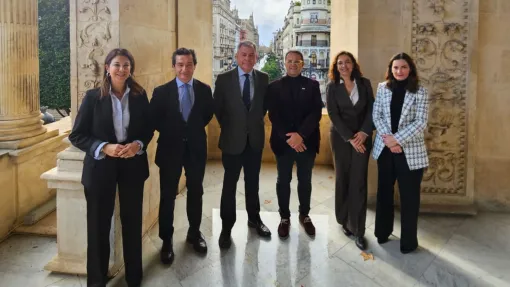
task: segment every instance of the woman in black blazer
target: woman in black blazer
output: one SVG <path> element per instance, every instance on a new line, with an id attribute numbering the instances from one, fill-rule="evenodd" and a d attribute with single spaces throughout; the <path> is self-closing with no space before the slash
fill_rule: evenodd
<path id="1" fill-rule="evenodd" d="M 106 286 L 110 250 L 109 237 L 117 187 L 119 192 L 120 213 L 122 228 L 124 259 L 128 286 L 140 286 L 142 278 L 142 214 L 144 183 L 149 176 L 148 159 L 145 151 L 153 135 L 153 131 L 149 122 L 149 102 L 145 91 L 133 78 L 135 63 L 132 55 L 126 49 L 114 49 L 106 56 L 103 80 L 99 88 L 88 90 L 81 105 L 69 138 L 72 144 L 86 153 L 85 157 L 82 177 L 87 205 L 87 286 Z"/>
<path id="2" fill-rule="evenodd" d="M 335 210 L 337 222 L 342 225 L 344 234 L 348 236 L 355 236 L 356 246 L 362 250 L 366 249 L 366 242 L 364 238 L 365 228 L 367 197 L 367 183 L 368 163 L 372 142 L 373 125 L 372 120 L 372 110 L 374 101 L 373 92 L 370 81 L 362 76 L 359 64 L 351 53 L 343 51 L 337 54 L 330 68 L 329 76 L 331 80 L 327 87 L 327 109 L 330 117 L 331 125 L 330 141 L 334 158 L 336 174 L 335 195 Z"/>

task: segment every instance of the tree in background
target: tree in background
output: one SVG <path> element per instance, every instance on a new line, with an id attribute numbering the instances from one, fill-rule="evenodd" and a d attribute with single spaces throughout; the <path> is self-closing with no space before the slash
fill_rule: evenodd
<path id="1" fill-rule="evenodd" d="M 267 73 L 269 76 L 269 80 L 270 82 L 275 80 L 281 78 L 283 72 L 280 66 L 279 61 L 275 54 L 273 53 L 268 53 L 267 56 L 266 62 L 263 68 L 262 67 L 262 71 Z"/>
<path id="2" fill-rule="evenodd" d="M 40 100 L 41 106 L 46 106 L 51 109 L 56 109 L 59 114 L 63 116 L 69 115 L 70 111 L 70 46 L 69 13 L 69 0 L 38 0 L 39 30 L 39 41 L 40 89 Z"/>

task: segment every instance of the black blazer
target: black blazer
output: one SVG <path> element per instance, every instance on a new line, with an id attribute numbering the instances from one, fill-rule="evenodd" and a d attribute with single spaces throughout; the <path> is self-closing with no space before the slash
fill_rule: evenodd
<path id="1" fill-rule="evenodd" d="M 82 185 L 89 186 L 101 176 L 102 166 L 106 164 L 106 160 L 112 159 L 107 156 L 105 160 L 94 160 L 94 153 L 98 146 L 103 142 L 118 144 L 113 124 L 113 114 L 112 101 L 110 95 L 103 97 L 100 96 L 100 88 L 95 88 L 87 91 L 81 105 L 74 123 L 73 129 L 69 136 L 69 140 L 73 145 L 86 153 L 84 160 L 84 167 L 82 177 Z M 146 93 L 134 96 L 131 91 L 129 95 L 129 104 L 130 120 L 127 132 L 127 140 L 124 142 L 132 142 L 139 139 L 143 144 L 144 151 L 146 150 L 153 136 L 153 132 L 149 120 L 149 102 Z M 132 165 L 131 173 L 144 180 L 148 178 L 149 174 L 147 155 L 145 151 L 142 155 L 136 155 L 132 158 L 122 159 L 126 164 Z"/>
<path id="2" fill-rule="evenodd" d="M 320 134 L 319 125 L 322 115 L 323 102 L 322 102 L 319 84 L 318 82 L 299 75 L 299 87 L 291 87 L 290 78 L 286 76 L 269 84 L 266 96 L 266 101 L 269 114 L 269 118 L 272 123 L 272 128 L 270 142 L 273 152 L 278 155 L 292 148 L 285 142 L 289 137 L 285 135 L 290 132 L 297 132 L 301 135 L 308 150 L 315 150 L 318 154 L 320 146 Z M 291 90 L 293 88 L 299 89 L 299 95 L 293 100 Z"/>
<path id="3" fill-rule="evenodd" d="M 187 123 L 183 118 L 181 113 L 177 83 L 175 79 L 154 89 L 153 95 L 150 104 L 151 121 L 155 130 L 159 131 L 159 136 L 155 162 L 160 167 L 168 164 L 177 157 L 182 155 L 185 151 L 186 143 L 194 154 L 206 160 L 207 156 L 207 138 L 205 128 L 212 118 L 214 110 L 211 87 L 197 79 L 193 79 L 194 102 Z"/>
<path id="4" fill-rule="evenodd" d="M 374 128 L 372 117 L 372 113 L 374 101 L 373 89 L 369 80 L 361 76 L 361 79 L 356 81 L 359 97 L 358 101 L 355 106 L 350 99 L 344 84 L 342 83 L 335 84 L 334 82 L 330 82 L 327 87 L 327 108 L 331 123 L 331 131 L 339 134 L 345 142 L 353 137 L 356 132 L 361 131 L 365 133 L 370 137 L 372 136 Z"/>

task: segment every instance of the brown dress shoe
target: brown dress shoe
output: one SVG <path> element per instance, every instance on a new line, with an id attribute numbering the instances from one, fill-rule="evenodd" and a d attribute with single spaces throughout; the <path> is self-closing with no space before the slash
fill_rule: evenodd
<path id="1" fill-rule="evenodd" d="M 287 239 L 289 235 L 290 225 L 290 220 L 288 219 L 284 219 L 282 218 L 280 223 L 278 227 L 278 234 L 281 239 Z"/>
<path id="2" fill-rule="evenodd" d="M 309 216 L 308 215 L 306 216 L 300 215 L 299 218 L 300 223 L 302 224 L 304 228 L 306 233 L 310 236 L 314 236 L 315 234 L 315 228 Z"/>

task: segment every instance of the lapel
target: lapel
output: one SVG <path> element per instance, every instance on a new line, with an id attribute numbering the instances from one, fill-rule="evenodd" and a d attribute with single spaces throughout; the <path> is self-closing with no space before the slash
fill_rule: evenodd
<path id="1" fill-rule="evenodd" d="M 356 104 L 354 105 L 356 108 L 363 107 L 366 100 L 366 96 L 365 98 L 366 93 L 366 89 L 365 85 L 363 85 L 361 78 L 360 80 L 356 82 L 357 87 L 358 91 L 358 100 Z"/>
<path id="2" fill-rule="evenodd" d="M 198 101 L 199 101 L 197 80 L 195 79 L 193 79 L 193 83 L 192 87 L 193 91 L 193 104 L 191 108 L 190 114 L 188 120 L 189 122 L 189 120 L 195 113 L 196 108 Z"/>
<path id="3" fill-rule="evenodd" d="M 116 142 L 116 137 L 114 128 L 113 123 L 113 115 L 112 100 L 110 95 L 108 93 L 108 95 L 104 97 L 100 97 L 100 95 L 98 95 L 100 98 L 101 105 L 105 124 L 104 128 L 108 136 L 111 141 Z"/>
<path id="4" fill-rule="evenodd" d="M 181 122 L 185 122 L 182 116 L 180 109 L 179 91 L 178 88 L 176 78 L 173 79 L 173 80 L 168 83 L 169 87 L 169 102 L 170 106 L 169 108 L 174 110 L 174 111 L 180 115 Z"/>
<path id="5" fill-rule="evenodd" d="M 386 115 L 386 120 L 389 127 L 391 128 L 391 101 L 392 91 L 385 85 L 384 84 L 383 97 L 384 95 L 382 103 L 383 104 L 384 112 L 387 116 Z"/>
<path id="6" fill-rule="evenodd" d="M 259 98 L 258 93 L 259 92 L 258 85 L 258 78 L 256 74 L 256 70 L 254 68 L 252 71 L 253 84 L 252 82 L 254 89 L 254 93 L 253 98 L 250 105 L 250 111 L 252 110 L 255 105 L 255 101 L 258 101 Z"/>
<path id="7" fill-rule="evenodd" d="M 407 115 L 414 101 L 416 94 L 406 91 L 405 98 L 404 96 L 404 101 L 402 109 L 401 116 L 399 120 L 399 129 L 402 122 L 403 120 Z"/>
<path id="8" fill-rule="evenodd" d="M 337 85 L 337 88 L 338 94 L 336 98 L 337 98 L 337 102 L 339 106 L 343 106 L 346 104 L 352 107 L 353 107 L 352 101 L 350 99 L 345 83 L 342 82 Z M 343 102 L 344 104 L 341 103 Z"/>
<path id="9" fill-rule="evenodd" d="M 136 117 L 138 116 L 136 107 L 137 105 L 137 97 L 132 96 L 129 92 L 128 99 L 128 107 L 130 116 L 127 133 L 127 140 L 131 134 L 134 134 L 133 129 L 134 128 L 137 121 Z"/>

